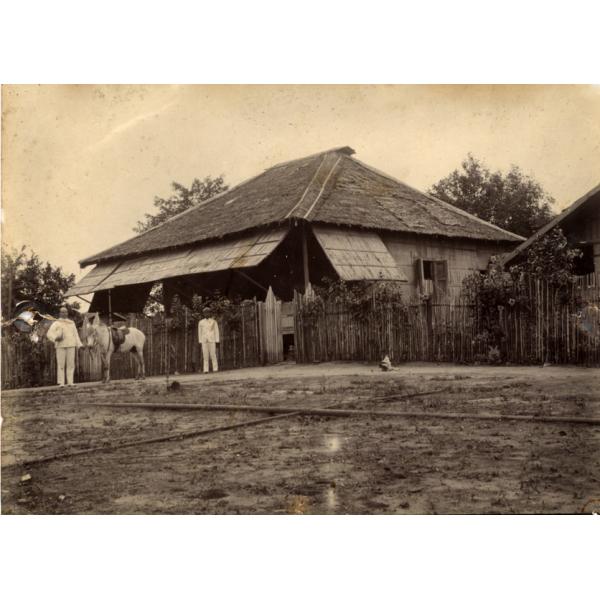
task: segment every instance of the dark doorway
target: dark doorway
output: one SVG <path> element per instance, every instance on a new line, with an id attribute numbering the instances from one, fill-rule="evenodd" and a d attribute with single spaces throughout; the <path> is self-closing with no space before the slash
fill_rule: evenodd
<path id="1" fill-rule="evenodd" d="M 580 257 L 576 258 L 574 264 L 575 274 L 579 276 L 586 275 L 594 272 L 594 261 L 593 244 L 578 245 L 582 253 Z"/>
<path id="2" fill-rule="evenodd" d="M 283 334 L 283 348 L 284 360 L 295 360 L 296 358 L 295 344 L 294 343 L 295 339 L 294 334 Z"/>

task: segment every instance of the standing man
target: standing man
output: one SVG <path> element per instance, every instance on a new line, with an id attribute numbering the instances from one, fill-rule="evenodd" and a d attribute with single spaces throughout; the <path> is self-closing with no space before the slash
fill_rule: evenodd
<path id="1" fill-rule="evenodd" d="M 68 311 L 65 305 L 60 308 L 58 320 L 54 321 L 48 330 L 47 334 L 47 338 L 54 343 L 56 352 L 57 374 L 57 382 L 59 386 L 65 386 L 65 369 L 66 371 L 66 378 L 68 386 L 74 386 L 74 381 L 75 355 L 77 349 L 83 345 L 80 338 L 74 322 L 68 318 Z"/>
<path id="2" fill-rule="evenodd" d="M 218 365 L 216 353 L 216 346 L 220 341 L 218 324 L 212 316 L 212 311 L 208 308 L 203 308 L 203 318 L 199 321 L 198 328 L 198 342 L 202 345 L 203 361 L 203 373 L 209 373 L 209 356 L 211 363 L 213 372 L 218 372 Z"/>

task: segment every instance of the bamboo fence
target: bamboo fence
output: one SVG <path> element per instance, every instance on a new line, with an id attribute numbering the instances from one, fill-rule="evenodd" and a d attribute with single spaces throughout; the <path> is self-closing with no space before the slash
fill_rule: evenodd
<path id="1" fill-rule="evenodd" d="M 386 353 L 394 364 L 409 361 L 428 361 L 457 363 L 498 362 L 517 364 L 573 364 L 600 367 L 600 287 L 594 274 L 577 279 L 568 291 L 566 300 L 543 280 L 530 280 L 526 287 L 527 303 L 500 309 L 497 321 L 500 332 L 497 348 L 486 336 L 486 324 L 482 321 L 477 305 L 468 305 L 455 298 L 423 302 L 414 301 L 402 306 L 374 303 L 366 314 L 358 316 L 340 302 L 325 300 L 323 312 L 307 317 L 302 310 L 309 300 L 297 293 L 294 301 L 294 337 L 296 360 L 302 363 L 334 361 L 380 361 Z M 220 321 L 221 342 L 218 349 L 219 368 L 226 370 L 276 362 L 282 360 L 281 302 L 272 297 L 266 302 L 252 302 L 240 306 L 241 318 L 234 327 Z M 182 323 L 176 328 L 163 316 L 154 319 L 133 314 L 128 316 L 127 325 L 139 328 L 147 335 L 144 353 L 147 376 L 198 372 L 202 363 L 201 349 L 197 341 L 197 323 L 186 312 Z M 56 382 L 55 352 L 52 344 L 46 341 L 35 345 L 24 335 L 10 336 L 4 335 L 1 340 L 2 389 L 52 384 Z M 75 381 L 96 381 L 101 379 L 101 364 L 99 354 L 80 350 L 76 358 Z M 111 379 L 134 378 L 136 371 L 135 361 L 130 353 L 113 353 L 111 364 Z"/>
<path id="2" fill-rule="evenodd" d="M 526 301 L 518 304 L 514 309 L 509 306 L 499 306 L 496 322 L 498 336 L 492 340 L 476 304 L 466 304 L 456 297 L 432 302 L 412 302 L 407 305 L 378 304 L 374 301 L 368 313 L 357 315 L 341 302 L 325 301 L 323 310 L 314 315 L 303 310 L 310 301 L 297 293 L 295 300 L 295 337 L 297 361 L 305 363 L 331 361 L 379 361 L 387 354 L 392 362 L 427 361 L 460 363 L 499 362 L 518 364 L 578 364 L 592 366 L 600 366 L 600 291 L 594 274 L 579 278 L 561 295 L 544 280 L 529 280 L 526 285 Z"/>
<path id="3" fill-rule="evenodd" d="M 146 336 L 144 351 L 146 376 L 198 372 L 202 365 L 202 351 L 197 339 L 197 323 L 185 310 L 183 323 L 178 327 L 173 327 L 172 322 L 162 316 L 151 318 L 133 314 L 128 315 L 126 325 L 139 328 Z M 1 341 L 2 367 L 2 389 L 55 384 L 56 380 L 56 362 L 53 344 L 44 339 L 40 344 L 33 344 L 27 336 L 13 337 L 3 336 Z M 261 355 L 257 317 L 261 303 L 256 302 L 240 306 L 240 319 L 234 328 L 224 321 L 219 322 L 221 342 L 217 350 L 219 368 L 225 370 L 259 365 Z M 100 353 L 81 349 L 76 356 L 75 382 L 96 381 L 102 379 Z M 134 357 L 129 353 L 116 352 L 111 356 L 111 379 L 135 378 L 136 366 Z"/>

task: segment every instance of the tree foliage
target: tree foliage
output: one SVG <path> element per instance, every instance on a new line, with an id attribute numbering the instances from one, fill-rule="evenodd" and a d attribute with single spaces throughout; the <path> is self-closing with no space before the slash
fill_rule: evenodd
<path id="1" fill-rule="evenodd" d="M 526 313 L 533 310 L 529 284 L 530 280 L 543 280 L 549 284 L 550 292 L 557 302 L 564 303 L 572 302 L 578 303 L 578 299 L 572 297 L 571 284 L 576 280 L 576 261 L 582 254 L 580 250 L 570 246 L 562 230 L 558 226 L 537 240 L 528 248 L 521 262 L 505 270 L 502 264 L 494 256 L 486 273 L 474 273 L 464 279 L 462 291 L 466 301 L 474 305 L 478 319 L 482 326 L 482 339 L 490 349 L 488 359 L 493 356 L 500 360 L 500 348 L 505 335 L 502 325 L 502 314 L 506 311 L 522 311 Z"/>
<path id="2" fill-rule="evenodd" d="M 553 215 L 551 208 L 554 200 L 537 181 L 522 172 L 520 168 L 513 165 L 505 175 L 500 171 L 491 172 L 484 163 L 469 154 L 462 163 L 460 169 L 455 170 L 430 188 L 429 193 L 459 208 L 509 231 L 528 237 L 549 221 Z"/>
<path id="3" fill-rule="evenodd" d="M 164 290 L 162 282 L 155 282 L 152 287 L 145 305 L 142 312 L 149 317 L 153 317 L 160 313 L 164 312 Z"/>
<path id="4" fill-rule="evenodd" d="M 326 302 L 339 304 L 355 318 L 364 318 L 392 305 L 399 310 L 405 309 L 401 286 L 397 282 L 389 281 L 361 281 L 347 282 L 343 280 L 332 280 L 324 277 L 320 285 L 314 287 L 314 294 L 305 298 L 300 311 L 303 317 L 308 320 L 314 320 L 324 313 Z"/>
<path id="5" fill-rule="evenodd" d="M 582 255 L 582 251 L 577 248 L 570 246 L 566 237 L 560 227 L 555 227 L 537 240 L 529 248 L 523 262 L 511 268 L 511 272 L 519 274 L 527 274 L 540 279 L 545 279 L 555 287 L 564 287 L 573 282 L 575 276 L 576 262 Z"/>
<path id="6" fill-rule="evenodd" d="M 227 190 L 229 186 L 225 184 L 223 176 L 213 178 L 208 176 L 201 180 L 197 178 L 194 179 L 189 189 L 177 182 L 172 182 L 171 186 L 174 193 L 167 198 L 155 197 L 153 203 L 158 210 L 154 215 L 146 213 L 143 221 L 139 221 L 134 229 L 135 233 L 142 233 L 161 224 L 169 219 L 186 210 L 210 199 L 216 195 Z"/>
<path id="7" fill-rule="evenodd" d="M 10 318 L 14 306 L 21 300 L 35 300 L 42 304 L 49 312 L 56 313 L 58 309 L 64 302 L 64 293 L 73 285 L 76 275 L 64 273 L 61 267 L 54 267 L 48 262 L 44 263 L 34 251 L 24 246 L 19 250 L 3 247 L 1 262 L 1 288 L 2 298 L 1 302 L 2 318 L 6 319 Z M 73 302 L 69 305 L 75 309 L 79 308 L 79 303 Z"/>
<path id="8" fill-rule="evenodd" d="M 197 295 L 193 296 L 188 307 L 183 303 L 178 295 L 174 295 L 171 304 L 169 311 L 170 328 L 174 329 L 191 328 L 195 327 L 198 321 L 203 318 L 203 310 L 206 308 L 210 309 L 212 317 L 227 325 L 228 331 L 240 331 L 242 322 L 242 311 L 244 306 L 253 304 L 253 300 L 242 300 L 239 296 L 232 300 L 223 294 L 219 290 L 215 290 L 214 294 L 209 297 L 204 297 Z"/>

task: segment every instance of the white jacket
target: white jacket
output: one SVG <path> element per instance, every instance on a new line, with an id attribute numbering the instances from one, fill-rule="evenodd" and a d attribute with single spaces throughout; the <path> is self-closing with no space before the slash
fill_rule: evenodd
<path id="1" fill-rule="evenodd" d="M 46 334 L 48 339 L 53 342 L 56 348 L 64 348 L 73 347 L 78 348 L 83 346 L 74 322 L 69 319 L 58 319 L 52 323 Z"/>
<path id="2" fill-rule="evenodd" d="M 199 343 L 205 343 L 220 342 L 219 333 L 219 328 L 217 323 L 215 319 L 211 318 L 204 318 L 199 321 L 198 326 L 198 339 Z"/>

